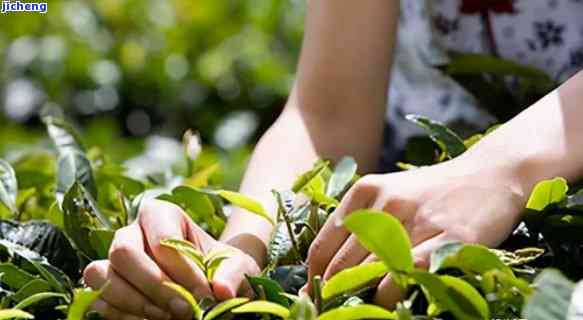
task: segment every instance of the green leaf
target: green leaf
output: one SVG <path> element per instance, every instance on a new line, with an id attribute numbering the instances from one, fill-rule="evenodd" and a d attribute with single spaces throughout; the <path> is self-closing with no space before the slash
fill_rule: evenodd
<path id="1" fill-rule="evenodd" d="M 204 261 L 204 254 L 190 242 L 184 240 L 174 239 L 165 239 L 161 241 L 161 245 L 170 248 L 177 250 L 181 254 L 188 258 L 192 261 L 204 272 L 206 268 Z"/>
<path id="2" fill-rule="evenodd" d="M 68 275 L 73 278 L 78 275 L 79 269 L 78 257 L 76 250 L 72 247 L 70 242 L 61 230 L 55 226 L 49 223 L 38 221 L 31 221 L 24 223 L 19 223 L 12 221 L 0 220 L 0 238 L 33 251 L 46 258 L 50 264 L 62 270 Z M 17 252 L 19 248 L 14 248 Z M 4 244 L 0 242 L 0 246 Z"/>
<path id="3" fill-rule="evenodd" d="M 190 187 L 195 188 L 207 187 L 209 183 L 209 179 L 220 169 L 220 163 L 215 163 L 197 172 L 192 176 L 188 178 L 184 181 L 184 184 Z"/>
<path id="4" fill-rule="evenodd" d="M 247 298 L 234 298 L 223 302 L 214 307 L 213 309 L 208 312 L 204 318 L 204 320 L 212 320 L 233 309 L 243 304 L 248 302 L 250 300 Z"/>
<path id="5" fill-rule="evenodd" d="M 583 189 L 581 190 L 580 190 L 576 193 L 567 197 L 564 207 L 567 209 L 582 211 L 583 211 Z"/>
<path id="6" fill-rule="evenodd" d="M 273 225 L 275 225 L 274 221 L 259 202 L 244 195 L 240 193 L 235 192 L 226 190 L 219 190 L 218 194 L 226 200 L 230 202 L 234 205 L 244 209 L 260 216 L 268 221 Z"/>
<path id="7" fill-rule="evenodd" d="M 36 278 L 28 272 L 22 270 L 13 264 L 8 262 L 4 263 L 0 263 L 0 274 L 4 274 L 0 279 L 0 283 L 2 283 L 13 289 L 18 289 L 22 287 L 31 281 L 32 281 Z"/>
<path id="8" fill-rule="evenodd" d="M 28 313 L 21 310 L 13 309 L 6 309 L 4 310 L 0 310 L 0 320 L 17 319 L 34 319 L 33 315 Z"/>
<path id="9" fill-rule="evenodd" d="M 469 139 L 464 140 L 464 144 L 467 149 L 468 149 L 480 141 L 484 136 L 483 134 L 475 134 L 468 138 Z"/>
<path id="10" fill-rule="evenodd" d="M 360 243 L 368 250 L 373 253 L 382 261 L 386 264 L 390 271 L 409 272 L 413 270 L 414 264 L 411 252 L 411 243 L 406 231 L 398 219 L 384 212 L 368 210 L 358 210 L 347 216 L 344 220 L 344 226 L 349 230 L 356 235 Z"/>
<path id="11" fill-rule="evenodd" d="M 281 318 L 286 319 L 290 316 L 290 311 L 286 308 L 278 304 L 272 302 L 266 301 L 253 301 L 236 308 L 232 310 L 232 313 L 239 314 L 257 313 L 260 314 L 268 314 L 280 317 Z"/>
<path id="12" fill-rule="evenodd" d="M 61 118 L 50 116 L 42 118 L 47 128 L 48 133 L 55 146 L 60 154 L 64 154 L 69 152 L 73 150 L 78 151 L 85 152 L 85 149 L 81 142 L 81 140 L 79 136 L 73 127 L 63 119 Z"/>
<path id="13" fill-rule="evenodd" d="M 544 210 L 548 205 L 558 203 L 564 200 L 567 196 L 568 188 L 567 182 L 564 178 L 558 177 L 551 180 L 547 180 L 539 182 L 534 188 L 526 205 L 526 208 L 538 211 Z"/>
<path id="14" fill-rule="evenodd" d="M 18 186 L 14 169 L 12 167 L 6 160 L 0 159 L 0 200 L 13 214 L 17 213 L 16 201 L 18 190 Z"/>
<path id="15" fill-rule="evenodd" d="M 88 228 L 89 236 L 89 240 L 91 245 L 95 250 L 97 254 L 97 259 L 107 259 L 109 251 L 110 246 L 113 240 L 116 231 L 106 229 L 102 229 Z"/>
<path id="16" fill-rule="evenodd" d="M 456 319 L 489 319 L 489 310 L 486 302 L 477 291 L 474 287 L 461 279 L 449 276 L 440 276 L 423 271 L 414 271 L 408 274 L 417 283 L 425 289 L 429 301 L 435 301 L 439 306 L 439 310 L 449 311 L 454 315 Z"/>
<path id="17" fill-rule="evenodd" d="M 159 196 L 158 199 L 170 202 L 175 204 L 182 208 L 189 216 L 194 221 L 199 225 L 208 226 L 210 234 L 217 236 L 223 231 L 225 224 L 224 220 L 217 215 L 217 211 L 210 197 L 217 197 L 216 192 L 211 192 L 201 189 L 195 189 L 185 186 L 180 186 L 173 189 L 171 194 Z"/>
<path id="18" fill-rule="evenodd" d="M 83 153 L 76 151 L 71 151 L 71 152 L 60 154 L 58 160 L 57 194 L 57 199 L 61 198 L 76 182 L 80 183 L 89 193 L 93 198 L 97 198 L 97 189 L 90 162 Z"/>
<path id="19" fill-rule="evenodd" d="M 18 309 L 23 309 L 40 302 L 44 300 L 50 299 L 53 298 L 67 299 L 66 295 L 61 293 L 45 292 L 41 292 L 43 293 L 38 293 L 28 297 L 20 302 L 13 308 Z"/>
<path id="20" fill-rule="evenodd" d="M 37 270 L 44 280 L 46 280 L 52 289 L 58 292 L 64 293 L 66 291 L 64 281 L 59 281 L 55 276 L 55 275 L 48 270 L 49 266 L 47 264 L 46 266 L 36 261 L 31 261 L 31 262 Z"/>
<path id="21" fill-rule="evenodd" d="M 316 179 L 329 170 L 328 165 L 328 161 L 324 161 L 320 160 L 314 166 L 314 168 L 298 177 L 293 184 L 292 189 L 293 193 L 298 193 L 301 191 L 315 179 Z"/>
<path id="22" fill-rule="evenodd" d="M 258 292 L 258 288 L 262 287 L 263 291 L 265 294 L 265 298 L 267 301 L 276 303 L 285 307 L 289 307 L 289 303 L 288 299 L 282 296 L 284 292 L 283 288 L 275 281 L 271 279 L 263 277 L 254 277 L 248 276 L 247 279 L 257 294 Z"/>
<path id="23" fill-rule="evenodd" d="M 212 251 L 204 258 L 204 264 L 206 268 L 205 273 L 206 271 L 206 276 L 208 281 L 212 281 L 216 272 L 220 266 L 223 261 L 231 257 L 234 254 L 229 250 L 218 250 Z"/>
<path id="24" fill-rule="evenodd" d="M 39 293 L 51 291 L 53 289 L 49 285 L 47 281 L 40 279 L 35 279 L 25 284 L 24 286 L 20 287 L 18 291 L 11 296 L 11 299 L 17 302 L 19 302 L 29 297 Z"/>
<path id="25" fill-rule="evenodd" d="M 571 298 L 574 288 L 574 284 L 565 277 L 557 270 L 549 269 L 544 271 L 535 279 L 534 284 L 536 291 L 527 301 L 523 309 L 522 314 L 523 318 L 531 320 L 558 320 L 567 319 L 567 315 Z"/>
<path id="26" fill-rule="evenodd" d="M 348 320 L 371 319 L 397 319 L 396 314 L 378 306 L 365 304 L 358 305 L 349 307 L 342 307 L 331 310 L 319 316 L 317 320 Z"/>
<path id="27" fill-rule="evenodd" d="M 513 61 L 502 59 L 488 55 L 468 53 L 464 53 L 462 54 L 456 54 L 453 60 L 447 66 L 445 72 L 452 75 L 485 73 L 499 75 L 511 75 L 529 78 L 533 78 L 552 87 L 554 82 L 546 73 L 538 69 L 513 62 Z"/>
<path id="28" fill-rule="evenodd" d="M 338 163 L 335 167 L 334 171 L 327 186 L 326 195 L 330 197 L 335 197 L 341 194 L 348 186 L 356 174 L 357 170 L 357 164 L 353 158 L 349 157 L 343 157 Z"/>
<path id="29" fill-rule="evenodd" d="M 203 318 L 203 311 L 194 297 L 190 292 L 181 286 L 175 283 L 167 282 L 165 282 L 164 285 L 172 289 L 182 296 L 191 306 L 192 307 L 195 319 L 200 320 L 204 319 Z"/>
<path id="30" fill-rule="evenodd" d="M 68 311 L 67 320 L 84 320 L 84 316 L 87 311 L 92 303 L 100 297 L 103 291 L 108 285 L 107 283 L 103 288 L 97 291 L 86 289 L 76 289 L 74 292 L 73 302 L 70 306 Z"/>
<path id="31" fill-rule="evenodd" d="M 448 268 L 457 268 L 469 274 L 482 274 L 491 270 L 499 270 L 509 275 L 514 276 L 511 268 L 504 264 L 497 255 L 484 246 L 471 244 L 464 244 L 460 242 L 450 242 L 440 247 L 432 253 L 430 267 L 430 272 L 434 272 Z"/>
<path id="32" fill-rule="evenodd" d="M 132 199 L 143 192 L 145 189 L 145 185 L 141 182 L 125 176 L 120 175 L 104 174 L 103 179 L 109 183 L 113 184 L 117 190 L 130 199 Z"/>
<path id="33" fill-rule="evenodd" d="M 432 139 L 450 159 L 458 156 L 467 150 L 463 140 L 458 135 L 441 123 L 434 121 L 422 116 L 414 115 L 407 115 L 406 119 L 418 125 L 426 130 Z"/>
<path id="34" fill-rule="evenodd" d="M 473 314 L 476 310 L 482 319 L 490 319 L 490 313 L 488 305 L 486 301 L 474 287 L 467 282 L 459 278 L 447 275 L 440 276 L 440 278 L 448 288 L 448 293 L 458 305 L 467 314 Z"/>
<path id="35" fill-rule="evenodd" d="M 290 314 L 288 320 L 316 320 L 318 313 L 314 305 L 308 296 L 304 295 L 297 300 L 290 309 Z"/>
<path id="36" fill-rule="evenodd" d="M 91 244 L 86 226 L 91 226 L 94 224 L 92 218 L 98 215 L 94 211 L 95 207 L 87 197 L 85 196 L 87 193 L 83 191 L 83 187 L 79 183 L 74 183 L 70 190 L 65 195 L 62 203 L 63 211 L 63 221 L 65 233 L 69 236 L 75 246 L 90 258 L 97 258 L 98 254 Z"/>
<path id="37" fill-rule="evenodd" d="M 371 263 L 363 264 L 350 268 L 344 269 L 325 282 L 322 291 L 322 297 L 326 299 L 357 289 L 369 283 L 375 279 L 384 276 L 389 270 L 384 262 L 375 262 Z"/>

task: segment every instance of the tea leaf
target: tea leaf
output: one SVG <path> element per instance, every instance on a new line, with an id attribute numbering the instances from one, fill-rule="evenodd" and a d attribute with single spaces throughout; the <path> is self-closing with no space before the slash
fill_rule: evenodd
<path id="1" fill-rule="evenodd" d="M 248 281 L 256 292 L 258 291 L 258 287 L 261 286 L 265 294 L 265 298 L 267 301 L 276 303 L 285 307 L 289 307 L 288 299 L 281 295 L 285 292 L 280 285 L 275 281 L 271 279 L 263 277 L 252 277 L 248 276 L 247 279 Z"/>
<path id="2" fill-rule="evenodd" d="M 296 300 L 294 304 L 290 310 L 289 320 L 316 320 L 318 313 L 315 306 L 312 302 L 309 297 L 305 295 Z"/>
<path id="3" fill-rule="evenodd" d="M 463 140 L 451 130 L 441 123 L 434 121 L 422 116 L 414 115 L 407 115 L 406 119 L 418 125 L 426 130 L 432 139 L 450 159 L 458 156 L 467 150 Z"/>
<path id="4" fill-rule="evenodd" d="M 145 185 L 141 182 L 128 177 L 122 175 L 104 174 L 103 177 L 104 180 L 114 185 L 117 190 L 130 199 L 134 198 L 145 190 Z"/>
<path id="5" fill-rule="evenodd" d="M 77 182 L 84 186 L 86 190 L 90 193 L 93 198 L 97 198 L 97 189 L 90 162 L 83 153 L 76 151 L 72 151 L 67 153 L 59 155 L 58 162 L 58 172 L 57 187 L 56 191 L 58 196 L 57 199 L 61 198 L 72 187 L 75 182 Z"/>
<path id="6" fill-rule="evenodd" d="M 184 184 L 190 187 L 197 188 L 207 187 L 209 183 L 209 179 L 218 171 L 220 170 L 220 164 L 216 163 L 207 167 L 196 173 L 192 176 L 188 178 L 184 181 Z"/>
<path id="7" fill-rule="evenodd" d="M 70 306 L 68 311 L 67 320 L 83 320 L 85 314 L 92 303 L 100 297 L 103 291 L 108 285 L 107 284 L 97 291 L 86 289 L 76 289 L 74 292 L 73 302 Z"/>
<path id="8" fill-rule="evenodd" d="M 200 225 L 207 225 L 211 234 L 218 236 L 224 228 L 225 222 L 217 214 L 217 209 L 213 203 L 211 197 L 216 197 L 216 193 L 208 193 L 202 189 L 195 189 L 185 186 L 180 186 L 173 189 L 171 195 L 162 195 L 158 197 L 158 199 L 170 202 L 175 204 L 182 208 L 189 216 L 195 222 Z"/>
<path id="9" fill-rule="evenodd" d="M 298 177 L 293 184 L 292 189 L 293 192 L 298 193 L 301 191 L 315 179 L 323 174 L 328 168 L 328 162 L 319 160 L 314 166 L 314 168 Z"/>
<path id="10" fill-rule="evenodd" d="M 47 128 L 48 133 L 55 146 L 60 154 L 64 154 L 74 150 L 78 151 L 85 152 L 85 149 L 81 142 L 81 140 L 79 136 L 73 127 L 63 119 L 58 117 L 48 116 L 43 118 L 43 122 L 44 122 Z"/>
<path id="11" fill-rule="evenodd" d="M 432 272 L 447 268 L 457 268 L 469 274 L 481 274 L 494 269 L 499 270 L 513 276 L 513 272 L 507 265 L 502 262 L 498 256 L 486 247 L 479 245 L 466 245 L 460 242 L 451 242 L 435 250 L 431 257 L 430 270 Z"/>
<path id="12" fill-rule="evenodd" d="M 236 308 L 232 310 L 232 313 L 239 314 L 255 313 L 264 314 L 269 314 L 280 317 L 284 319 L 288 318 L 291 312 L 286 308 L 278 304 L 272 302 L 266 301 L 253 301 Z"/>
<path id="13" fill-rule="evenodd" d="M 44 292 L 48 292 L 52 290 L 47 281 L 40 279 L 35 279 L 25 284 L 24 286 L 20 287 L 18 291 L 11 296 L 11 299 L 17 302 L 23 301 L 25 299 L 36 294 Z"/>
<path id="14" fill-rule="evenodd" d="M 346 228 L 356 235 L 360 243 L 368 250 L 373 253 L 386 264 L 390 271 L 395 271 L 408 272 L 413 270 L 414 264 L 411 252 L 411 244 L 406 231 L 399 220 L 389 214 L 383 212 L 368 210 L 358 210 L 349 215 L 345 218 L 343 223 Z M 392 244 L 387 247 L 387 243 Z"/>
<path id="15" fill-rule="evenodd" d="M 545 73 L 538 69 L 520 64 L 515 62 L 487 55 L 463 53 L 465 54 L 456 54 L 454 59 L 447 66 L 445 71 L 449 74 L 475 74 L 486 73 L 500 75 L 511 75 L 529 78 L 533 78 L 547 85 L 553 86 L 554 81 Z"/>
<path id="16" fill-rule="evenodd" d="M 250 300 L 247 298 L 234 298 L 223 302 L 214 307 L 213 309 L 208 312 L 204 318 L 204 320 L 212 320 L 233 309 L 243 304 L 248 302 Z"/>
<path id="17" fill-rule="evenodd" d="M 344 269 L 325 282 L 325 284 L 322 290 L 322 296 L 325 300 L 335 296 L 358 288 L 369 283 L 375 279 L 384 276 L 389 270 L 384 262 L 374 262 L 372 263 L 363 264 L 350 268 Z"/>
<path id="18" fill-rule="evenodd" d="M 164 285 L 172 289 L 183 297 L 191 306 L 193 310 L 194 316 L 194 318 L 198 320 L 202 320 L 203 318 L 203 311 L 194 297 L 190 292 L 181 286 L 175 283 L 167 282 L 165 282 Z"/>
<path id="19" fill-rule="evenodd" d="M 556 270 L 549 269 L 544 271 L 535 279 L 534 283 L 536 291 L 527 301 L 522 312 L 523 317 L 530 320 L 552 320 L 567 319 L 567 315 L 571 298 L 574 288 L 574 284 Z"/>
<path id="20" fill-rule="evenodd" d="M 96 216 L 95 212 L 92 211 L 96 208 L 86 196 L 88 194 L 83 191 L 83 186 L 75 182 L 73 185 L 65 195 L 62 201 L 64 230 L 76 247 L 89 257 L 96 258 L 98 255 L 94 248 L 92 247 L 86 227 L 88 225 L 92 225 L 91 217 Z"/>
<path id="21" fill-rule="evenodd" d="M 6 309 L 4 310 L 0 310 L 0 320 L 17 319 L 34 319 L 33 315 L 28 313 L 21 310 L 13 309 Z"/>
<path id="22" fill-rule="evenodd" d="M 115 232 L 113 230 L 103 229 L 88 228 L 89 239 L 91 246 L 96 250 L 97 258 L 101 259 L 105 259 L 108 257 L 109 249 L 114 237 Z"/>
<path id="23" fill-rule="evenodd" d="M 0 159 L 0 201 L 10 210 L 13 215 L 17 213 L 16 201 L 18 190 L 18 186 L 14 169 L 12 167 L 6 160 Z"/>
<path id="24" fill-rule="evenodd" d="M 564 200 L 567 195 L 568 187 L 567 182 L 564 178 L 558 177 L 551 180 L 546 180 L 538 183 L 534 188 L 526 205 L 526 208 L 538 211 L 544 210 L 547 206 L 551 204 L 558 203 Z"/>
<path id="25" fill-rule="evenodd" d="M 204 261 L 204 254 L 190 242 L 184 240 L 174 239 L 165 239 L 161 240 L 161 244 L 166 247 L 171 248 L 177 250 L 181 254 L 188 258 L 192 261 L 204 272 L 206 268 Z"/>
<path id="26" fill-rule="evenodd" d="M 35 304 L 41 301 L 53 298 L 56 298 L 67 299 L 67 295 L 60 293 L 46 292 L 42 292 L 44 293 L 38 293 L 28 297 L 20 302 L 16 305 L 13 307 L 16 309 L 23 309 Z"/>
<path id="27" fill-rule="evenodd" d="M 0 274 L 4 275 L 0 278 L 0 282 L 6 285 L 10 288 L 16 289 L 20 288 L 35 279 L 35 277 L 29 273 L 19 268 L 10 262 L 0 263 Z"/>
<path id="28" fill-rule="evenodd" d="M 334 309 L 330 311 L 326 312 L 318 317 L 318 320 L 348 320 L 371 319 L 398 319 L 395 313 L 382 308 L 378 306 L 366 304 L 359 305 L 348 307 L 342 307 Z"/>
<path id="29" fill-rule="evenodd" d="M 349 157 L 343 157 L 338 163 L 335 167 L 334 171 L 327 186 L 326 195 L 330 197 L 335 197 L 341 194 L 348 186 L 357 172 L 357 164 L 353 158 Z"/>
<path id="30" fill-rule="evenodd" d="M 465 281 L 459 278 L 447 275 L 439 277 L 448 288 L 448 293 L 458 305 L 467 314 L 474 314 L 475 310 L 479 314 L 481 319 L 490 319 L 490 314 L 487 302 L 485 300 L 475 288 Z"/>
<path id="31" fill-rule="evenodd" d="M 244 209 L 250 212 L 258 215 L 270 222 L 272 225 L 276 225 L 274 221 L 269 214 L 268 214 L 260 203 L 240 193 L 235 192 L 226 190 L 221 190 L 217 193 L 226 200 L 230 202 L 234 205 Z"/>
<path id="32" fill-rule="evenodd" d="M 574 194 L 567 197 L 564 207 L 568 209 L 583 211 L 583 189 L 578 192 Z"/>
<path id="33" fill-rule="evenodd" d="M 428 293 L 428 300 L 434 300 L 439 306 L 438 310 L 449 311 L 458 319 L 489 319 L 489 311 L 487 303 L 477 291 L 468 283 L 460 279 L 448 276 L 440 276 L 422 271 L 414 271 L 408 274 L 413 279 L 427 291 L 424 292 Z"/>
<path id="34" fill-rule="evenodd" d="M 205 270 L 208 281 L 212 281 L 216 272 L 220 266 L 222 262 L 232 256 L 232 252 L 225 250 L 214 251 L 208 254 L 204 259 L 204 263 L 207 269 Z"/>

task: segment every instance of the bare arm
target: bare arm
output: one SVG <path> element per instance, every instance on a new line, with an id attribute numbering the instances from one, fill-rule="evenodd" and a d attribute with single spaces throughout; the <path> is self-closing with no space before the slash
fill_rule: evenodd
<path id="1" fill-rule="evenodd" d="M 305 36 L 295 85 L 283 112 L 275 123 L 264 135 L 256 147 L 241 187 L 241 192 L 260 200 L 274 214 L 275 209 L 270 189 L 288 189 L 295 178 L 302 172 L 309 169 L 317 158 L 337 159 L 345 155 L 354 156 L 364 172 L 375 171 L 379 158 L 390 66 L 398 13 L 398 0 L 369 0 L 361 1 L 313 0 L 308 2 L 308 16 L 306 21 Z M 238 210 L 232 216 L 223 235 L 222 240 L 241 249 L 251 255 L 262 265 L 265 259 L 265 248 L 272 230 L 270 225 L 262 219 Z"/>
<path id="2" fill-rule="evenodd" d="M 527 196 L 536 182 L 550 177 L 561 176 L 571 180 L 583 177 L 583 116 L 583 70 L 559 87 L 486 138 L 463 156 L 474 160 L 470 161 L 485 166 L 501 168 L 508 171 L 516 181 L 521 193 Z M 478 160 L 488 158 L 488 164 Z"/>

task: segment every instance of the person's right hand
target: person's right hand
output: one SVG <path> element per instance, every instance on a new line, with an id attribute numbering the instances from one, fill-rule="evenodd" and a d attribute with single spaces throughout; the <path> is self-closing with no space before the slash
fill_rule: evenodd
<path id="1" fill-rule="evenodd" d="M 167 202 L 153 200 L 142 203 L 137 221 L 117 231 L 110 249 L 109 260 L 94 261 L 84 270 L 84 278 L 86 285 L 98 290 L 109 281 L 109 285 L 104 291 L 101 298 L 93 304 L 93 309 L 109 320 L 166 320 L 173 319 L 188 320 L 192 319 L 192 310 L 188 303 L 175 292 L 163 284 L 169 281 L 175 282 L 189 290 L 197 299 L 214 296 L 221 300 L 231 298 L 237 295 L 252 295 L 244 275 L 256 275 L 261 271 L 254 259 L 240 250 L 217 241 L 192 222 L 179 207 Z M 161 246 L 160 241 L 165 239 L 183 239 L 191 242 L 203 252 L 207 253 L 213 250 L 228 248 L 233 254 L 222 263 L 210 284 L 201 270 L 174 250 Z"/>

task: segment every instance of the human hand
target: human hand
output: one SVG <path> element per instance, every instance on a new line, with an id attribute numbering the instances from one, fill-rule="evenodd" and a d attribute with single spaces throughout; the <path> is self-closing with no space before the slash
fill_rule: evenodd
<path id="1" fill-rule="evenodd" d="M 417 267 L 428 267 L 430 253 L 446 241 L 458 240 L 469 243 L 477 243 L 489 246 L 497 246 L 510 234 L 514 226 L 518 223 L 525 199 L 523 189 L 511 172 L 503 168 L 491 169 L 474 169 L 474 163 L 459 158 L 436 166 L 398 173 L 366 176 L 359 180 L 349 191 L 338 208 L 329 219 L 311 246 L 308 255 L 309 279 L 316 275 L 322 275 L 325 281 L 341 270 L 360 264 L 374 261 L 375 257 L 359 244 L 358 239 L 340 224 L 344 217 L 357 209 L 370 208 L 389 212 L 400 220 L 409 234 L 413 247 L 413 253 Z M 376 293 L 375 302 L 386 307 L 392 307 L 403 295 L 388 276 L 380 281 Z"/>
<path id="2" fill-rule="evenodd" d="M 169 281 L 176 282 L 187 289 L 198 298 L 214 296 L 221 300 L 234 297 L 238 294 L 245 295 L 253 294 L 245 280 L 245 275 L 254 275 L 261 272 L 254 259 L 239 250 L 217 241 L 192 222 L 179 207 L 167 202 L 153 200 L 142 203 L 137 221 L 117 231 L 110 249 L 109 259 L 92 262 L 84 271 L 84 279 L 87 285 L 95 289 L 100 288 L 109 281 L 109 285 L 104 291 L 101 299 L 94 303 L 93 308 L 108 320 L 136 320 L 145 318 L 149 320 L 192 319 L 192 308 L 175 292 L 162 283 Z M 227 248 L 232 254 L 229 258 L 222 262 L 210 284 L 201 270 L 174 250 L 161 245 L 160 241 L 166 239 L 178 239 L 190 241 L 203 252 Z"/>

